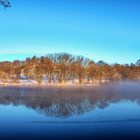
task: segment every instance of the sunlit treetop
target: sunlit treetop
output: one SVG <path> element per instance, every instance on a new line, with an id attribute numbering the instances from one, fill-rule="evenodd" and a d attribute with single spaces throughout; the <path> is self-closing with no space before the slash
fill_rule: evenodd
<path id="1" fill-rule="evenodd" d="M 0 0 L 0 5 L 3 5 L 5 9 L 9 7 L 11 7 L 11 5 L 9 1 L 7 0 Z"/>

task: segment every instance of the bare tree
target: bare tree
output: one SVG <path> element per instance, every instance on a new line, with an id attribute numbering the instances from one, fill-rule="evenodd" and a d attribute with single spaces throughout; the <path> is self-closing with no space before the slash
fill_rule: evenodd
<path id="1" fill-rule="evenodd" d="M 17 83 L 19 83 L 19 81 L 21 73 L 22 62 L 18 60 L 15 60 L 12 64 L 12 69 L 14 77 L 14 81 Z"/>
<path id="2" fill-rule="evenodd" d="M 41 67 L 39 66 L 41 65 L 36 65 L 33 72 L 34 73 L 34 77 L 38 84 L 41 84 L 43 80 L 43 71 Z"/>
<path id="3" fill-rule="evenodd" d="M 54 71 L 54 64 L 52 60 L 51 61 L 51 57 L 50 59 L 48 55 L 47 57 L 41 57 L 41 58 L 40 62 L 41 60 L 40 65 L 42 66 L 40 66 L 44 75 L 46 75 L 48 79 L 48 81 L 50 84 L 52 80 L 52 76 Z"/>
<path id="4" fill-rule="evenodd" d="M 88 64 L 87 71 L 88 79 L 89 80 L 87 81 L 92 80 L 92 83 L 94 83 L 96 73 L 97 69 L 97 66 L 94 61 L 90 61 Z"/>
<path id="5" fill-rule="evenodd" d="M 11 7 L 11 5 L 9 1 L 7 0 L 0 0 L 0 4 L 3 6 L 4 6 L 5 9 L 9 7 Z"/>
<path id="6" fill-rule="evenodd" d="M 74 58 L 73 56 L 67 53 L 56 53 L 58 54 L 49 55 L 48 57 L 54 62 L 55 66 L 55 72 L 57 75 L 58 80 L 60 83 L 65 82 L 66 82 L 68 77 L 67 78 L 70 68 L 72 61 L 73 63 Z"/>
<path id="7" fill-rule="evenodd" d="M 90 60 L 87 58 L 82 57 L 84 56 L 77 56 L 75 59 L 74 65 L 75 69 L 75 72 L 79 81 L 80 85 L 82 83 L 85 78 L 86 70 L 86 69 L 88 66 L 88 64 Z"/>

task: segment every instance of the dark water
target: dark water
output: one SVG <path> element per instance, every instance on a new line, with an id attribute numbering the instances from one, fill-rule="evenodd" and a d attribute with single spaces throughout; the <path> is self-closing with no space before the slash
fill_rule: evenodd
<path id="1" fill-rule="evenodd" d="M 1 87 L 0 90 L 0 139 L 7 139 L 5 138 L 14 139 L 32 139 L 30 138 L 39 139 L 47 139 L 45 138 L 54 139 L 76 139 L 80 138 L 85 139 L 115 139 L 123 139 L 127 138 L 132 139 L 140 138 L 140 82 L 120 82 L 94 87 L 90 86 L 78 87 L 61 87 L 50 88 L 52 87 L 42 88 L 13 87 Z"/>

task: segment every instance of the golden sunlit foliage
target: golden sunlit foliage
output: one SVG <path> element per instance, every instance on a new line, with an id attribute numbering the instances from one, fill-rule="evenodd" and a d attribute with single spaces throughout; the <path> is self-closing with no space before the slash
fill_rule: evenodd
<path id="1" fill-rule="evenodd" d="M 23 61 L 16 60 L 12 62 L 7 61 L 3 62 L 0 62 L 0 80 L 3 82 L 13 81 L 17 83 L 24 77 L 24 79 L 29 80 L 33 80 L 38 81 L 36 82 L 40 84 L 42 83 L 44 79 L 50 83 L 66 83 L 70 81 L 73 83 L 80 83 L 78 84 L 87 83 L 93 83 L 91 84 L 98 82 L 98 83 L 115 81 L 115 80 L 134 79 L 140 79 L 140 63 L 139 59 L 135 64 L 128 65 L 128 64 L 124 65 L 116 64 L 110 65 L 103 61 L 100 61 L 96 63 L 92 60 L 89 59 L 82 56 L 76 56 L 66 53 L 57 53 L 55 54 L 49 54 L 45 56 L 39 57 L 26 58 L 26 59 L 27 60 Z"/>

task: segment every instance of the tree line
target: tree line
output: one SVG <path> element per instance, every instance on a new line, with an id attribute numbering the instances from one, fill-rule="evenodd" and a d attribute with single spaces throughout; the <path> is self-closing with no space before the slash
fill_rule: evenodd
<path id="1" fill-rule="evenodd" d="M 34 56 L 30 58 L 26 58 L 24 61 L 16 60 L 12 62 L 8 61 L 0 62 L 0 81 L 4 83 L 5 82 L 14 82 L 19 83 L 21 79 L 30 80 L 34 80 L 39 84 L 41 84 L 44 80 L 51 84 L 52 83 L 69 83 L 67 82 L 83 84 L 90 83 L 96 83 L 109 82 L 119 80 L 132 79 L 130 80 L 140 79 L 140 60 L 139 60 L 134 64 L 127 64 L 123 65 L 119 64 L 113 64 L 111 65 L 103 61 L 100 61 L 96 63 L 92 60 L 88 58 L 86 58 L 82 56 L 77 56 L 66 53 L 56 53 L 54 54 L 49 54 L 45 56 L 38 57 Z"/>

